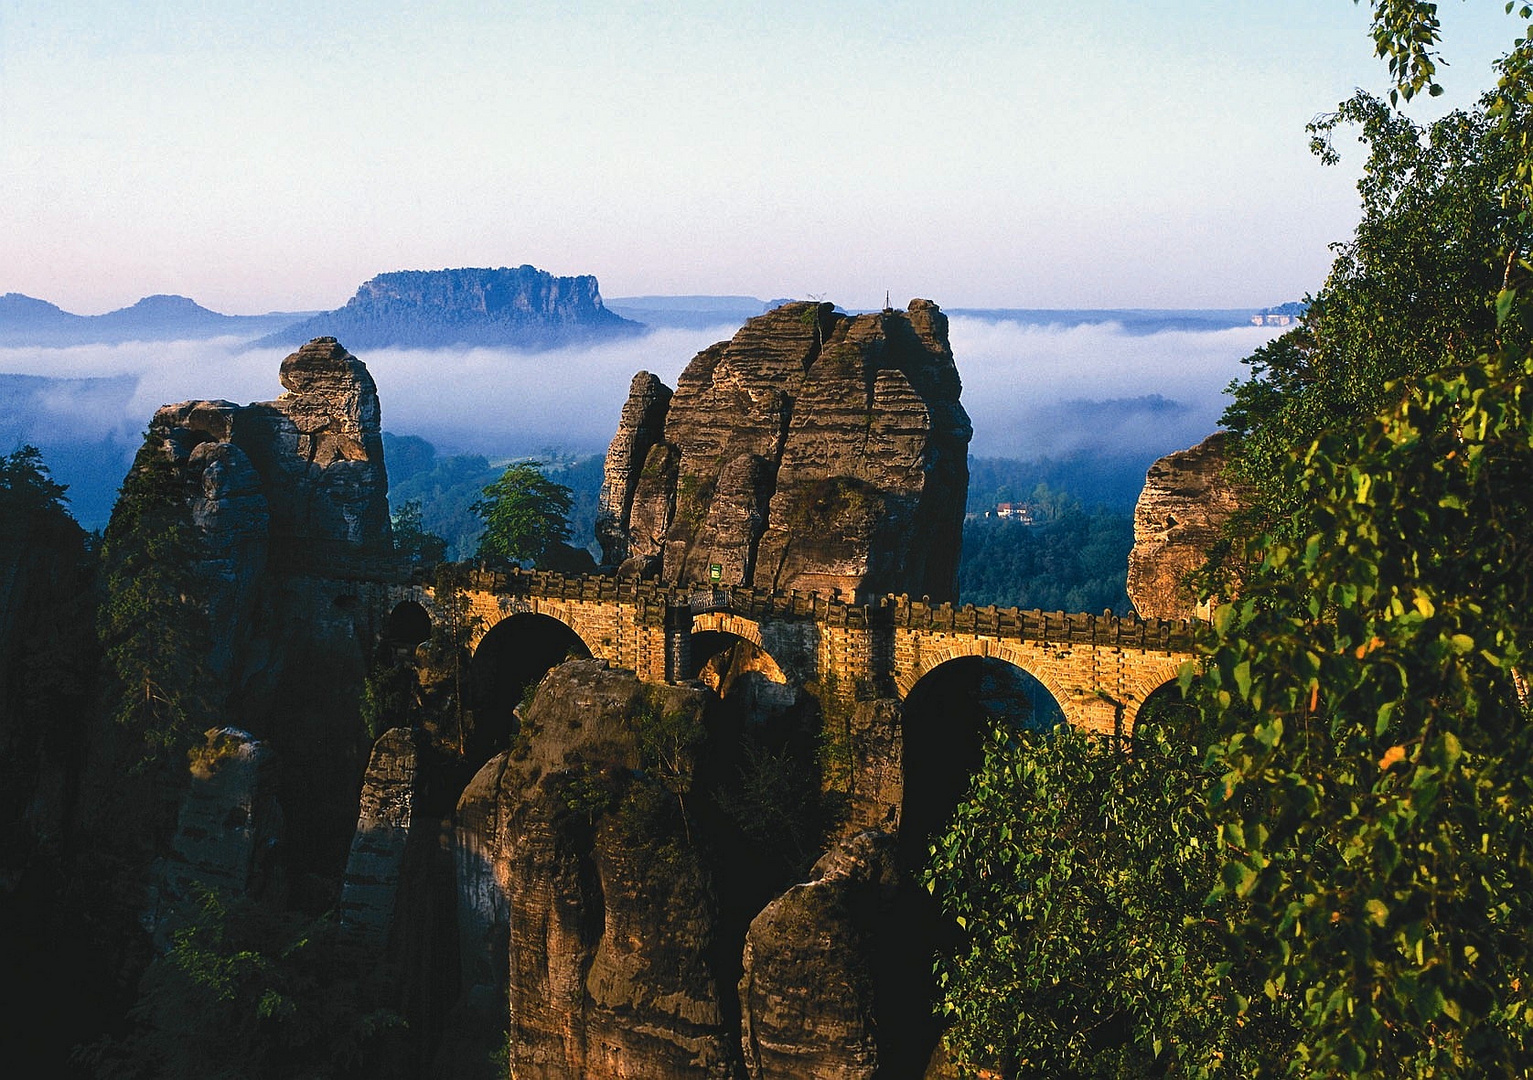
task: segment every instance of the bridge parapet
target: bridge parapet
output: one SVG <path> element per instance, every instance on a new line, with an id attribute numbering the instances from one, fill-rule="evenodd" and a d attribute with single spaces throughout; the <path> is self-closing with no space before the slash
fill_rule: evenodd
<path id="1" fill-rule="evenodd" d="M 903 595 L 882 597 L 875 603 L 853 603 L 839 597 L 793 590 L 779 593 L 740 585 L 701 589 L 602 575 L 566 575 L 557 572 L 513 569 L 471 571 L 468 586 L 501 595 L 535 595 L 543 598 L 629 604 L 658 611 L 666 607 L 687 607 L 695 613 L 727 611 L 749 618 L 803 619 L 858 630 L 889 623 L 900 629 L 961 633 L 1044 643 L 1068 643 L 1191 653 L 1201 623 L 1196 620 L 1141 619 L 1133 615 L 1094 614 L 930 603 Z"/>
<path id="2" fill-rule="evenodd" d="M 908 596 L 890 597 L 884 603 L 891 608 L 894 624 L 898 629 L 960 633 L 1043 643 L 1080 644 L 1191 653 L 1201 623 L 1187 620 L 1142 619 L 1132 615 L 1049 612 L 1011 608 L 937 605 L 911 600 Z"/>
<path id="3" fill-rule="evenodd" d="M 948 660 L 966 656 L 993 657 L 1016 665 L 1043 682 L 1072 722 L 1093 730 L 1130 731 L 1139 706 L 1154 689 L 1175 678 L 1181 663 L 1194 658 L 1201 622 L 945 604 L 890 595 L 868 604 L 803 591 L 777 592 L 736 586 L 701 589 L 599 575 L 568 575 L 546 571 L 480 569 L 459 580 L 473 595 L 485 629 L 515 611 L 548 615 L 573 628 L 596 656 L 634 670 L 647 681 L 678 681 L 692 672 L 691 641 L 698 627 L 728 631 L 759 643 L 786 672 L 847 699 L 904 696 L 928 672 Z"/>
<path id="4" fill-rule="evenodd" d="M 555 571 L 509 569 L 476 569 L 469 572 L 465 581 L 467 587 L 501 595 L 536 595 L 542 598 L 689 608 L 697 612 L 725 610 L 752 618 L 791 618 L 812 620 L 842 626 L 867 626 L 871 611 L 883 605 L 861 605 L 821 594 L 798 591 L 776 592 L 741 586 L 718 587 L 713 589 L 666 585 L 652 580 L 621 579 L 608 575 L 566 575 Z"/>

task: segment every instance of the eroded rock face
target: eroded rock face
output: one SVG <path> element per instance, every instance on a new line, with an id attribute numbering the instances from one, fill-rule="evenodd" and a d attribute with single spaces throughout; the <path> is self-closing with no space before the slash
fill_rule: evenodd
<path id="1" fill-rule="evenodd" d="M 898 885 L 892 836 L 871 830 L 847 838 L 820 859 L 807 883 L 796 885 L 766 907 L 751 923 L 744 950 L 744 972 L 739 985 L 742 1016 L 742 1047 L 751 1080 L 851 1080 L 875 1077 L 880 1069 L 876 951 L 881 916 Z"/>
<path id="2" fill-rule="evenodd" d="M 270 855 L 282 833 L 282 815 L 276 799 L 276 761 L 271 749 L 248 733 L 234 728 L 208 729 L 203 742 L 191 756 L 191 782 L 183 796 L 171 851 L 161 871 L 160 914 L 164 914 L 167 904 L 193 898 L 193 885 L 201 885 L 233 895 L 259 894 L 267 883 L 263 878 L 272 868 Z"/>
<path id="3" fill-rule="evenodd" d="M 707 584 L 718 566 L 720 583 L 826 592 L 838 589 L 864 596 L 900 591 L 946 599 L 955 595 L 971 426 L 963 409 L 944 316 L 930 301 L 914 300 L 907 311 L 846 316 L 828 304 L 790 303 L 748 322 L 732 339 L 703 350 L 684 371 L 668 404 L 652 375 L 636 379 L 608 457 L 600 537 L 607 562 L 630 574 L 657 575 L 668 583 Z"/>
<path id="4" fill-rule="evenodd" d="M 459 885 L 464 948 L 496 948 L 509 937 L 509 960 L 505 967 L 512 1071 L 520 1078 L 731 1077 L 738 1066 L 738 1051 L 709 959 L 716 923 L 709 880 L 684 825 L 676 792 L 642 775 L 637 717 L 670 714 L 700 722 L 705 692 L 682 687 L 644 687 L 631 673 L 609 670 L 597 661 L 573 661 L 551 671 L 524 714 L 525 747 L 491 760 L 469 786 L 458 806 Z M 494 981 L 497 959 L 465 959 L 469 979 Z"/>
<path id="5" fill-rule="evenodd" d="M 624 513 L 632 507 L 634 493 L 649 452 L 663 437 L 665 418 L 673 393 L 652 373 L 641 371 L 633 377 L 628 398 L 622 410 L 617 431 L 609 447 L 604 466 L 604 478 L 595 530 L 607 562 L 613 565 L 621 564 L 629 555 Z"/>
<path id="6" fill-rule="evenodd" d="M 1230 432 L 1215 432 L 1195 447 L 1162 457 L 1151 466 L 1135 509 L 1134 528 L 1135 543 L 1129 557 L 1127 590 L 1139 617 L 1173 619 L 1208 616 L 1207 605 L 1200 605 L 1186 579 L 1205 565 L 1226 521 L 1242 504 L 1241 490 L 1226 476 Z"/>
<path id="7" fill-rule="evenodd" d="M 280 376 L 287 393 L 275 401 L 242 406 L 225 401 L 192 401 L 161 407 L 150 424 L 149 434 L 203 491 L 202 515 L 209 520 L 233 519 L 223 530 L 257 531 L 263 523 L 273 544 L 287 550 L 307 549 L 307 554 L 344 559 L 347 554 L 375 554 L 391 550 L 392 542 L 377 390 L 367 368 L 333 338 L 316 338 L 282 361 Z M 229 475 L 208 479 L 205 471 L 215 465 Z M 263 508 L 253 500 L 257 493 L 266 501 Z"/>
<path id="8" fill-rule="evenodd" d="M 334 874 L 343 863 L 356 815 L 355 795 L 370 743 L 357 711 L 360 691 L 377 631 L 371 616 L 394 565 L 377 390 L 364 364 L 331 337 L 308 342 L 282 362 L 280 376 L 286 391 L 277 401 L 242 405 L 216 399 L 165 405 L 155 413 L 135 467 L 156 456 L 171 463 L 183 486 L 199 546 L 193 570 L 210 627 L 205 662 L 217 685 L 218 721 L 252 732 L 282 757 L 282 802 L 291 828 L 287 854 L 300 868 Z"/>
<path id="9" fill-rule="evenodd" d="M 408 840 L 415 817 L 419 784 L 417 743 L 411 730 L 396 727 L 384 733 L 373 748 L 363 783 L 357 824 L 347 864 L 339 909 L 342 925 L 357 934 L 380 942 L 386 939 L 395 917 Z"/>

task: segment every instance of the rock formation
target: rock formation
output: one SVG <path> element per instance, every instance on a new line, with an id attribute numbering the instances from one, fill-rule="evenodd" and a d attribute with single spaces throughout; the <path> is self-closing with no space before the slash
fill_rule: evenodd
<path id="1" fill-rule="evenodd" d="M 364 283 L 344 307 L 308 319 L 254 342 L 252 347 L 293 345 L 316 335 L 340 335 L 359 348 L 434 348 L 480 346 L 537 349 L 584 341 L 630 336 L 642 332 L 643 327 L 604 308 L 595 276 L 557 277 L 526 264 L 517 268 L 473 268 L 383 273 Z"/>
<path id="2" fill-rule="evenodd" d="M 666 415 L 673 396 L 672 391 L 651 373 L 642 371 L 633 376 L 628 397 L 621 412 L 618 429 L 612 441 L 604 462 L 604 481 L 599 504 L 601 508 L 595 528 L 606 561 L 613 566 L 624 562 L 629 556 L 625 511 L 632 507 L 642 470 L 650 452 L 663 438 Z"/>
<path id="3" fill-rule="evenodd" d="M 225 533 L 266 529 L 272 542 L 287 551 L 302 550 L 322 555 L 374 554 L 393 550 L 377 391 L 367 368 L 333 338 L 315 338 L 281 362 L 280 379 L 287 392 L 278 401 L 241 406 L 225 401 L 192 401 L 161 407 L 151 422 L 148 437 L 201 484 L 201 514 Z M 215 464 L 223 475 L 208 479 L 205 471 Z M 195 461 L 192 454 L 209 443 L 223 445 L 205 448 Z M 264 510 L 270 522 L 257 521 Z"/>
<path id="4" fill-rule="evenodd" d="M 1220 538 L 1223 524 L 1242 504 L 1241 490 L 1227 475 L 1229 432 L 1215 432 L 1195 447 L 1162 457 L 1150 467 L 1134 514 L 1134 545 L 1129 558 L 1127 590 L 1139 617 L 1174 619 L 1208 616 L 1206 605 L 1200 605 L 1187 579 L 1203 567 Z"/>
<path id="5" fill-rule="evenodd" d="M 842 842 L 817 863 L 808 882 L 794 886 L 766 907 L 751 923 L 744 950 L 744 972 L 739 985 L 742 1014 L 742 1045 L 751 1080 L 797 1080 L 802 1077 L 829 1080 L 871 1080 L 880 1070 L 877 976 L 874 960 L 882 914 L 898 886 L 891 836 L 880 832 L 862 832 Z"/>
<path id="6" fill-rule="evenodd" d="M 166 913 L 169 904 L 194 897 L 193 885 L 220 890 L 226 895 L 240 896 L 261 893 L 269 883 L 268 877 L 275 869 L 271 854 L 282 833 L 282 814 L 277 802 L 276 761 L 270 748 L 244 731 L 227 727 L 207 730 L 203 744 L 194 750 L 191 760 L 191 783 L 183 797 L 171 853 L 161 871 L 160 912 Z"/>
<path id="7" fill-rule="evenodd" d="M 657 576 L 668 583 L 702 584 L 717 581 L 779 590 L 834 591 L 869 596 L 895 591 L 951 599 L 956 589 L 971 426 L 963 409 L 944 316 L 931 301 L 913 300 L 906 311 L 846 316 L 827 304 L 792 302 L 748 322 L 732 339 L 702 351 L 683 373 L 670 400 L 653 375 L 637 376 L 609 453 L 598 530 L 607 563 L 627 574 Z"/>
<path id="8" fill-rule="evenodd" d="M 669 718 L 700 729 L 705 693 L 682 687 L 644 687 L 630 673 L 614 671 L 595 661 L 571 661 L 549 673 L 524 716 L 525 743 L 492 759 L 469 786 L 458 806 L 460 895 L 467 914 L 464 947 L 502 947 L 509 938 L 509 959 L 504 967 L 510 1019 L 509 1043 L 513 1075 L 532 1078 L 729 1077 L 739 1059 L 722 992 L 710 963 L 716 924 L 708 874 L 688 836 L 681 810 L 692 766 L 672 757 L 667 765 L 648 758 L 645 726 Z M 468 966 L 481 980 L 501 963 L 494 955 Z M 684 758 L 694 750 L 683 741 L 674 744 Z M 655 779 L 669 768 L 673 787 Z"/>
<path id="9" fill-rule="evenodd" d="M 356 831 L 352 841 L 339 907 L 341 923 L 359 936 L 385 941 L 394 922 L 411 829 L 415 819 L 419 783 L 416 740 L 409 729 L 395 728 L 385 732 L 374 745 L 363 783 Z"/>
<path id="10" fill-rule="evenodd" d="M 331 337 L 309 342 L 282 361 L 279 375 L 286 392 L 276 401 L 241 406 L 225 401 L 187 401 L 157 410 L 140 453 L 170 461 L 182 481 L 200 545 L 195 569 L 211 630 L 204 659 L 226 694 L 222 722 L 252 732 L 281 757 L 283 803 L 293 838 L 290 853 L 302 867 L 342 861 L 355 819 L 355 795 L 368 743 L 357 712 L 361 686 L 378 632 L 369 596 L 395 573 L 378 397 L 367 367 Z"/>

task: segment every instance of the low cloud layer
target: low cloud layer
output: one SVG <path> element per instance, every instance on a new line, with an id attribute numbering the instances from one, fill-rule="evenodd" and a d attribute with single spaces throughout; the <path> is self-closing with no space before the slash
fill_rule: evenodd
<path id="1" fill-rule="evenodd" d="M 963 399 L 974 425 L 973 453 L 1026 459 L 1086 453 L 1150 458 L 1197 441 L 1214 428 L 1224 406 L 1223 387 L 1246 371 L 1239 361 L 1278 332 L 1269 328 L 1131 334 L 1115 322 L 1053 327 L 964 316 L 951 321 L 951 339 L 964 385 Z M 386 430 L 424 436 L 446 453 L 471 452 L 506 456 L 552 451 L 601 453 L 612 434 L 633 373 L 646 368 L 674 387 L 676 377 L 699 350 L 733 333 L 732 324 L 701 330 L 668 329 L 634 340 L 533 354 L 481 349 L 465 351 L 372 351 L 363 356 L 379 387 Z M 193 398 L 223 398 L 241 403 L 272 399 L 282 392 L 276 373 L 285 350 L 238 352 L 234 339 L 0 351 L 0 437 L 10 446 L 25 440 L 53 448 L 70 443 L 116 444 L 129 453 L 158 405 Z M 54 467 L 64 482 L 79 482 L 64 461 Z M 5 374 L 36 377 L 5 380 Z"/>
<path id="2" fill-rule="evenodd" d="M 973 452 L 978 455 L 1024 458 L 1062 457 L 1077 453 L 1156 456 L 1195 443 L 1215 428 L 1227 401 L 1222 391 L 1232 380 L 1248 373 L 1241 360 L 1281 331 L 1261 326 L 1212 331 L 1169 331 L 1146 335 L 1131 334 L 1112 322 L 1065 327 L 955 317 L 949 332 L 964 385 L 963 399 L 974 425 Z"/>

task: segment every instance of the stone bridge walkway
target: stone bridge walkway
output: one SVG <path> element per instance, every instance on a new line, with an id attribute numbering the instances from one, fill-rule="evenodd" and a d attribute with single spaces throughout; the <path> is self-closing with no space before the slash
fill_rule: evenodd
<path id="1" fill-rule="evenodd" d="M 692 669 L 692 634 L 717 630 L 752 641 L 768 652 L 789 681 L 849 699 L 906 696 L 925 674 L 951 659 L 970 656 L 993 657 L 1027 671 L 1054 696 L 1069 723 L 1096 732 L 1128 734 L 1147 696 L 1177 677 L 1182 664 L 1192 659 L 1192 623 L 1179 621 L 930 604 L 900 596 L 862 605 L 816 594 L 766 592 L 737 587 L 701 591 L 603 576 L 570 577 L 547 571 L 471 572 L 461 586 L 473 626 L 472 646 L 504 620 L 525 615 L 549 616 L 573 630 L 593 656 L 635 671 L 644 681 L 673 682 L 685 678 Z M 414 598 L 437 618 L 442 606 L 430 587 L 415 585 L 395 589 L 396 602 Z"/>

